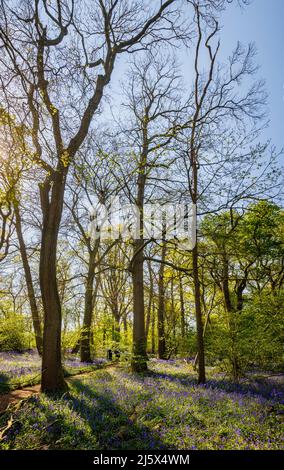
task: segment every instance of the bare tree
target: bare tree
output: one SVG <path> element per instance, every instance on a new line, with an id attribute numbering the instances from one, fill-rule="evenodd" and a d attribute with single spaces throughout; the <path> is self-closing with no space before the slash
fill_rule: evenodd
<path id="1" fill-rule="evenodd" d="M 101 139 L 97 138 L 97 142 L 95 142 L 91 133 L 90 137 L 84 146 L 81 150 L 77 163 L 72 172 L 68 184 L 68 197 L 65 204 L 69 211 L 73 222 L 67 224 L 67 231 L 71 229 L 72 233 L 78 232 L 78 243 L 76 247 L 71 241 L 72 248 L 76 258 L 80 259 L 86 267 L 86 272 L 83 273 L 85 289 L 84 298 L 84 313 L 80 343 L 80 353 L 82 362 L 91 362 L 92 358 L 90 345 L 92 320 L 100 282 L 100 268 L 105 258 L 112 249 L 117 241 L 115 240 L 109 243 L 102 243 L 100 237 L 100 222 L 96 213 L 101 205 L 106 207 L 111 197 L 115 195 L 118 189 L 115 182 L 109 180 L 109 162 L 106 157 L 102 158 L 100 154 Z M 85 258 L 82 248 L 86 250 L 86 256 Z"/>
<path id="2" fill-rule="evenodd" d="M 219 65 L 217 60 L 220 47 L 220 42 L 218 38 L 219 23 L 211 16 L 210 22 L 200 2 L 192 2 L 195 12 L 196 32 L 197 30 L 194 63 L 195 76 L 193 89 L 189 102 L 189 110 L 190 118 L 179 135 L 186 135 L 186 149 L 183 154 L 188 182 L 188 191 L 192 202 L 197 208 L 197 213 L 200 217 L 206 210 L 206 198 L 210 196 L 211 207 L 214 200 L 212 189 L 213 182 L 220 188 L 219 176 L 223 174 L 222 183 L 227 190 L 226 179 L 232 172 L 232 161 L 236 168 L 245 161 L 245 155 L 239 155 L 249 142 L 258 135 L 256 123 L 264 118 L 264 108 L 266 97 L 263 86 L 263 82 L 259 81 L 251 84 L 246 83 L 243 93 L 240 93 L 240 85 L 253 76 L 257 69 L 254 64 L 255 49 L 251 43 L 246 49 L 239 43 L 230 57 L 227 69 Z M 197 236 L 195 245 L 192 251 L 192 260 L 198 352 L 198 383 L 205 383 L 204 332 L 199 258 L 199 245 Z M 222 203 L 217 199 L 220 207 L 228 207 L 230 198 L 232 202 L 236 196 L 241 197 L 242 191 L 231 191 L 219 189 L 216 194 L 223 195 Z M 201 72 L 201 56 L 203 48 L 207 53 L 208 59 L 208 69 L 206 73 Z M 237 179 L 233 176 L 236 183 L 242 185 L 243 178 Z M 247 155 L 254 152 L 247 149 Z"/>
<path id="3" fill-rule="evenodd" d="M 2 141 L 1 143 L 3 159 L 1 163 L 1 178 L 3 187 L 6 192 L 6 204 L 8 204 L 9 208 L 5 215 L 2 211 L 3 224 L 7 223 L 6 217 L 13 212 L 13 218 L 9 217 L 12 224 L 10 230 L 5 229 L 7 239 L 6 246 L 6 255 L 8 247 L 8 235 L 13 227 L 15 228 L 19 244 L 19 249 L 24 270 L 29 302 L 36 341 L 36 345 L 40 355 L 42 352 L 42 335 L 40 318 L 28 256 L 26 245 L 23 234 L 20 204 L 20 200 L 23 192 L 22 187 L 30 172 L 30 165 L 25 156 L 27 149 L 25 144 L 26 128 L 18 125 L 10 114 L 2 110 Z"/>
<path id="4" fill-rule="evenodd" d="M 176 39 L 176 19 L 180 12 L 174 9 L 175 0 L 162 1 L 155 11 L 140 2 L 128 2 L 105 0 L 76 3 L 72 0 L 63 0 L 51 2 L 44 0 L 30 0 L 24 3 L 17 1 L 13 3 L 1 0 L 0 8 L 1 80 L 1 99 L 6 107 L 16 114 L 18 120 L 25 121 L 30 129 L 30 139 L 32 147 L 31 158 L 42 170 L 42 181 L 39 186 L 43 221 L 40 261 L 40 281 L 44 314 L 43 358 L 42 371 L 42 390 L 48 392 L 64 389 L 66 385 L 63 376 L 61 361 L 61 308 L 56 279 L 56 249 L 62 213 L 66 180 L 70 166 L 87 135 L 93 118 L 99 107 L 106 87 L 110 81 L 117 57 L 125 52 L 132 52 L 145 48 L 158 41 Z"/>
<path id="5" fill-rule="evenodd" d="M 180 84 L 179 74 L 174 59 L 168 57 L 164 58 L 148 53 L 142 60 L 134 62 L 128 79 L 128 84 L 126 88 L 127 100 L 124 106 L 130 113 L 129 119 L 121 124 L 121 147 L 126 151 L 122 166 L 118 160 L 118 173 L 122 181 L 126 198 L 135 205 L 139 214 L 139 231 L 133 241 L 133 255 L 128 267 L 132 275 L 133 289 L 133 356 L 132 366 L 135 371 L 144 371 L 147 366 L 145 324 L 144 277 L 144 249 L 152 240 L 143 233 L 145 203 L 151 198 L 151 202 L 158 198 L 157 186 L 163 179 L 162 172 L 165 176 L 164 182 L 168 180 L 166 174 L 173 160 L 171 145 L 183 111 L 179 100 Z"/>

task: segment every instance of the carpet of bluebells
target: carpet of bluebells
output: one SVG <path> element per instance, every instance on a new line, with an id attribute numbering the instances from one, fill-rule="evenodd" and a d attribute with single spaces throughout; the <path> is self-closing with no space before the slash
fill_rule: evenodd
<path id="1" fill-rule="evenodd" d="M 90 374 L 69 379 L 70 390 L 61 397 L 53 398 L 41 395 L 31 397 L 14 413 L 12 426 L 4 434 L 0 443 L 0 449 L 92 449 L 96 450 L 115 449 L 221 449 L 283 449 L 283 413 L 284 391 L 280 381 L 254 379 L 235 384 L 210 370 L 207 385 L 198 386 L 191 366 L 182 361 L 167 361 L 151 360 L 149 366 L 150 371 L 143 376 L 133 374 L 124 366 L 116 366 L 95 371 Z M 0 428 L 4 429 L 8 416 L 1 416 Z"/>
<path id="2" fill-rule="evenodd" d="M 39 383 L 40 379 L 41 365 L 41 359 L 36 351 L 32 350 L 24 353 L 10 352 L 0 352 L 0 392 L 21 387 L 26 385 Z M 86 363 L 82 364 L 79 360 L 79 358 L 67 353 L 64 362 L 64 367 L 65 375 L 72 375 L 77 373 L 84 372 L 101 365 L 106 361 L 102 359 L 97 359 L 91 364 Z"/>

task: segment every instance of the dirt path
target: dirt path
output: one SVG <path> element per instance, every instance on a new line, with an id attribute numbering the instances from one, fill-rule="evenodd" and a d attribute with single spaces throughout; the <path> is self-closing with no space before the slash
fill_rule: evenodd
<path id="1" fill-rule="evenodd" d="M 9 405 L 13 405 L 17 403 L 19 401 L 23 399 L 29 398 L 31 396 L 40 392 L 40 384 L 37 385 L 17 390 L 12 391 L 6 394 L 0 395 L 0 413 L 4 412 L 8 407 Z"/>
<path id="2" fill-rule="evenodd" d="M 40 394 L 40 384 L 36 384 L 38 385 L 24 387 L 20 389 L 14 390 L 6 394 L 0 394 L 0 414 L 4 413 L 10 405 L 12 406 L 21 400 L 26 399 L 33 395 Z M 73 375 L 65 379 L 68 382 L 78 377 L 83 378 L 84 376 L 88 376 L 95 373 L 99 370 L 106 368 L 115 367 L 115 364 L 107 364 L 105 367 L 75 375 Z"/>

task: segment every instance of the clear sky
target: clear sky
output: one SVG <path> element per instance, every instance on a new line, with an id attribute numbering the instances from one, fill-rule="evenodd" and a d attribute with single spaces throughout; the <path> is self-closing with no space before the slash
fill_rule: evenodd
<path id="1" fill-rule="evenodd" d="M 228 5 L 226 11 L 221 14 L 220 23 L 222 29 L 220 34 L 221 42 L 220 58 L 221 62 L 229 56 L 239 40 L 245 45 L 251 42 L 255 43 L 257 51 L 256 63 L 260 66 L 257 77 L 266 80 L 266 89 L 269 95 L 269 111 L 270 127 L 264 132 L 263 140 L 270 139 L 279 151 L 284 147 L 284 0 L 250 0 L 251 4 L 241 9 L 235 1 Z M 124 81 L 125 63 L 123 59 L 115 71 L 115 81 L 111 88 L 114 101 L 120 102 L 121 96 L 121 89 L 118 85 L 118 81 Z M 192 63 L 189 59 L 191 52 L 190 48 L 188 52 L 182 51 L 178 54 L 178 58 L 186 77 L 186 83 L 190 79 Z M 284 156 L 280 158 L 284 163 Z"/>
<path id="2" fill-rule="evenodd" d="M 228 55 L 238 39 L 245 43 L 254 41 L 258 52 L 257 61 L 260 66 L 259 76 L 266 80 L 266 87 L 269 94 L 269 116 L 271 120 L 270 128 L 267 131 L 267 137 L 271 137 L 273 143 L 280 149 L 284 146 L 284 0 L 252 0 L 250 5 L 243 9 L 236 6 L 231 5 L 222 16 L 223 30 L 221 34 L 222 42 L 222 47 Z"/>

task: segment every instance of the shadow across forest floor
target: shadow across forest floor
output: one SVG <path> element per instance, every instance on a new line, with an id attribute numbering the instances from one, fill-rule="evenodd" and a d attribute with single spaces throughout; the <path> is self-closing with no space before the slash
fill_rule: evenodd
<path id="1" fill-rule="evenodd" d="M 266 399 L 273 400 L 278 403 L 284 404 L 284 384 L 272 379 L 268 380 L 267 378 L 255 377 L 242 379 L 238 382 L 235 382 L 229 379 L 221 378 L 209 378 L 204 385 L 198 385 L 196 377 L 190 376 L 184 372 L 173 372 L 170 374 L 164 373 L 160 373 L 150 370 L 144 375 L 156 378 L 165 379 L 171 381 L 177 382 L 185 386 L 199 386 L 199 387 L 216 389 L 228 393 L 236 393 L 249 396 L 258 396 Z"/>
<path id="2" fill-rule="evenodd" d="M 99 393 L 90 385 L 82 382 L 80 379 L 72 380 L 72 384 L 78 393 L 75 396 L 71 394 L 69 399 L 75 411 L 80 414 L 83 419 L 87 421 L 96 437 L 100 449 L 122 449 L 126 450 L 133 449 L 165 449 L 164 445 L 156 434 L 146 426 L 140 423 L 136 422 L 136 417 L 135 408 L 133 408 L 131 415 L 126 414 L 111 395 Z M 109 373 L 109 380 L 113 380 Z"/>
<path id="3" fill-rule="evenodd" d="M 153 370 L 143 375 L 131 373 L 128 368 L 115 366 L 95 371 L 91 374 L 69 378 L 70 389 L 62 395 L 54 396 L 38 394 L 23 401 L 19 409 L 7 410 L 5 415 L 0 416 L 0 428 L 5 429 L 12 415 L 12 422 L 0 441 L 0 449 L 52 449 L 133 450 L 186 449 L 266 449 L 278 449 L 280 445 L 280 406 L 275 406 L 276 400 L 266 400 L 260 392 L 267 396 L 267 391 L 247 389 L 248 384 L 234 384 L 229 381 L 210 379 L 207 385 L 198 386 L 195 378 L 185 365 L 165 364 L 154 362 L 150 365 Z"/>
<path id="4" fill-rule="evenodd" d="M 3 393 L 5 393 L 8 389 L 9 391 L 9 379 L 10 379 L 8 375 L 1 372 L 0 375 L 0 394 Z"/>
<path id="5" fill-rule="evenodd" d="M 31 397 L 22 411 L 24 415 L 7 430 L 3 441 L 8 443 L 9 448 L 47 449 L 82 449 L 105 450 L 109 449 L 118 450 L 128 450 L 165 449 L 166 447 L 155 432 L 143 424 L 136 422 L 135 410 L 129 415 L 117 404 L 111 394 L 99 392 L 95 387 L 90 385 L 82 378 L 72 378 L 70 390 L 62 395 L 54 396 L 39 395 Z M 104 380 L 112 380 L 111 375 L 104 370 Z M 24 439 L 29 431 L 29 440 L 28 447 Z"/>

